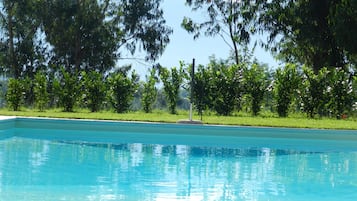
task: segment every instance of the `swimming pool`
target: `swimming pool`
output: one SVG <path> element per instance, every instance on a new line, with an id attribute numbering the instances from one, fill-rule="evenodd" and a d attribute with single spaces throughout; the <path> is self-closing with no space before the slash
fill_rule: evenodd
<path id="1" fill-rule="evenodd" d="M 30 200 L 193 200 L 357 200 L 357 131 L 315 130 L 274 128 L 233 127 L 120 122 L 17 118 L 0 121 L 0 200 Z"/>

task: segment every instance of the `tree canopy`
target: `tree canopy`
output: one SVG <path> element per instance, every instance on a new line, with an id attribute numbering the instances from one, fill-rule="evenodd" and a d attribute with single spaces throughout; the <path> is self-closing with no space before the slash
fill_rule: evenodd
<path id="1" fill-rule="evenodd" d="M 230 0 L 225 1 L 219 0 L 214 0 L 210 1 L 204 0 L 186 0 L 186 4 L 191 7 L 193 11 L 204 10 L 207 14 L 206 19 L 202 22 L 195 22 L 195 19 L 185 17 L 182 22 L 182 27 L 190 33 L 194 34 L 194 39 L 199 38 L 202 32 L 207 36 L 220 36 L 230 48 L 234 54 L 234 60 L 236 64 L 240 64 L 240 55 L 242 55 L 242 49 L 249 44 L 251 37 L 256 31 L 253 23 L 256 18 L 255 12 L 259 5 L 246 0 L 242 1 Z"/>
<path id="2" fill-rule="evenodd" d="M 315 73 L 324 67 L 343 67 L 349 63 L 356 64 L 357 42 L 355 38 L 357 34 L 357 2 L 352 0 L 344 0 L 336 1 L 332 0 L 316 1 L 308 1 L 300 0 L 294 1 L 290 0 L 274 1 L 262 3 L 259 23 L 262 29 L 269 33 L 269 41 L 268 46 L 278 54 L 280 59 L 289 62 L 297 62 L 312 67 Z"/>
<path id="3" fill-rule="evenodd" d="M 122 0 L 118 1 L 110 0 L 57 0 L 53 1 L 41 0 L 30 0 L 26 1 L 16 0 L 1 0 L 3 7 L 1 14 L 1 32 L 3 36 L 0 42 L 0 65 L 4 71 L 10 72 L 12 76 L 17 77 L 25 76 L 23 72 L 31 72 L 44 65 L 56 67 L 58 72 L 59 66 L 64 66 L 67 71 L 74 72 L 82 70 L 93 70 L 104 72 L 114 67 L 116 62 L 121 56 L 121 51 L 128 51 L 133 54 L 138 50 L 146 51 L 146 60 L 155 60 L 162 54 L 169 41 L 169 36 L 172 32 L 171 28 L 167 26 L 163 16 L 163 11 L 160 7 L 161 0 L 138 0 L 128 1 Z"/>

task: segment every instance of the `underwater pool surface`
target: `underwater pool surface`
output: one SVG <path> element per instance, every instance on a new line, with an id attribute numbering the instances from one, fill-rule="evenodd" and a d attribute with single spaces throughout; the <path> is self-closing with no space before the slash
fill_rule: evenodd
<path id="1" fill-rule="evenodd" d="M 0 200 L 13 201 L 24 200 L 28 201 L 73 200 L 237 200 L 346 200 L 357 200 L 357 131 L 345 131 L 263 128 L 204 126 L 116 122 L 82 121 L 19 118 L 0 121 Z"/>

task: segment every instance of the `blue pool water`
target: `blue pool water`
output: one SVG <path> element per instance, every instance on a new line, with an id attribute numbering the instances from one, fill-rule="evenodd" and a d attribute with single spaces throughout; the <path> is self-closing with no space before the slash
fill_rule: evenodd
<path id="1" fill-rule="evenodd" d="M 349 200 L 357 201 L 357 131 L 336 131 L 289 129 L 203 126 L 190 126 L 163 124 L 126 123 L 35 119 L 14 119 L 0 122 L 0 200 L 13 201 L 24 200 L 28 201 L 73 200 L 224 200 Z"/>

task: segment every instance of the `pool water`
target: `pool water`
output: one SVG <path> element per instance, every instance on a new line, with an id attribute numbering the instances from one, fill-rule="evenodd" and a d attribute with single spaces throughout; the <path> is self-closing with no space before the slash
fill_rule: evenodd
<path id="1" fill-rule="evenodd" d="M 355 141 L 347 140 L 313 140 L 297 139 L 249 137 L 234 137 L 221 133 L 221 136 L 206 136 L 202 134 L 186 134 L 182 136 L 166 133 L 161 135 L 119 131 L 88 131 L 81 124 L 77 129 L 65 130 L 58 127 L 39 129 L 41 123 L 44 128 L 48 122 L 33 123 L 31 119 L 28 125 L 33 125 L 33 129 L 28 127 L 22 122 L 18 123 L 13 135 L 0 139 L 0 200 L 12 201 L 69 200 L 250 200 L 357 200 L 357 145 Z M 126 124 L 132 127 L 171 127 L 166 125 Z M 208 130 L 223 130 L 226 128 L 208 127 Z M 173 131 L 188 127 L 175 125 Z M 355 135 L 355 132 L 347 132 L 348 139 Z M 284 131 L 295 132 L 309 132 L 293 129 Z M 264 132 L 271 132 L 275 129 L 265 129 Z M 206 129 L 197 126 L 190 129 Z"/>

